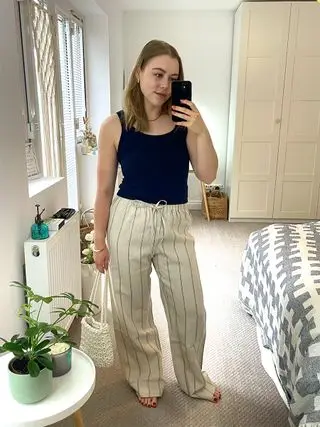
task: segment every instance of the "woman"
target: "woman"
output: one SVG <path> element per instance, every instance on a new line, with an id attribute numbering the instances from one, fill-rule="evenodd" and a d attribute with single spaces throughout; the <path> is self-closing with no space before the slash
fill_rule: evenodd
<path id="1" fill-rule="evenodd" d="M 171 81 L 183 79 L 183 69 L 181 60 L 175 48 L 165 42 L 154 40 L 145 45 L 132 72 L 126 92 L 124 110 L 106 119 L 100 129 L 97 177 L 98 182 L 95 206 L 95 240 L 94 257 L 97 268 L 102 272 L 108 269 L 109 261 L 112 280 L 112 305 L 117 346 L 122 367 L 127 380 L 144 406 L 155 407 L 164 387 L 159 336 L 153 320 L 150 295 L 150 275 L 153 264 L 159 278 L 161 296 L 169 326 L 170 341 L 175 373 L 181 389 L 190 396 L 215 402 L 220 399 L 220 392 L 202 369 L 202 364 L 205 336 L 205 310 L 193 239 L 189 232 L 191 218 L 187 208 L 187 181 L 190 160 L 198 179 L 209 184 L 215 179 L 218 165 L 217 156 L 207 128 L 196 106 L 191 101 L 184 101 L 185 107 L 171 106 Z M 121 166 L 124 177 L 117 194 L 113 199 L 118 162 Z M 175 124 L 172 120 L 172 114 L 182 120 Z"/>

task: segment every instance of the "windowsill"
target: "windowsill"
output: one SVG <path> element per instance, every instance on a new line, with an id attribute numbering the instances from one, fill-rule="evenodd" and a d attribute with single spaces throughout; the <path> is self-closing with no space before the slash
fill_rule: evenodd
<path id="1" fill-rule="evenodd" d="M 42 177 L 37 179 L 31 180 L 28 183 L 29 194 L 29 198 L 31 198 L 40 193 L 46 190 L 64 179 L 63 177 L 55 178 L 46 178 Z"/>

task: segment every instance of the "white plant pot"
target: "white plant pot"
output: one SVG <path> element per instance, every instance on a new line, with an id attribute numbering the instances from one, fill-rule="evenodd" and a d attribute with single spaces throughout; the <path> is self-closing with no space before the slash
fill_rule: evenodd
<path id="1" fill-rule="evenodd" d="M 81 264 L 81 272 L 82 292 L 82 299 L 84 299 L 89 300 L 92 289 L 93 286 L 96 273 L 96 269 L 94 264 Z"/>
<path id="2" fill-rule="evenodd" d="M 88 147 L 87 146 L 82 144 L 81 147 L 81 154 L 85 155 L 89 153 Z"/>

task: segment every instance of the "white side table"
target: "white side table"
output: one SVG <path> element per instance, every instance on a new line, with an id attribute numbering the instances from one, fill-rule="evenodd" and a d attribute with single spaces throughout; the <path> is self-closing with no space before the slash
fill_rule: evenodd
<path id="1" fill-rule="evenodd" d="M 95 367 L 91 359 L 85 354 L 79 350 L 74 348 L 72 356 L 72 368 L 67 374 L 53 379 L 53 391 L 48 397 L 41 401 L 33 404 L 21 404 L 15 401 L 11 395 L 8 382 L 7 366 L 12 357 L 11 353 L 0 357 L 0 395 L 1 409 L 0 414 L 2 427 L 42 427 L 51 425 L 73 415 L 76 427 L 84 427 L 82 416 L 80 409 L 90 397 L 93 392 L 95 386 L 96 372 Z"/>

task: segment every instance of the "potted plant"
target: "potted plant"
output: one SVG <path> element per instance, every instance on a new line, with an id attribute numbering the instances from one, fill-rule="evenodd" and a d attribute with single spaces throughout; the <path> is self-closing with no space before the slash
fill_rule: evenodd
<path id="1" fill-rule="evenodd" d="M 16 334 L 9 340 L 0 338 L 3 343 L 0 347 L 0 353 L 11 352 L 13 356 L 8 365 L 9 384 L 12 395 L 19 403 L 34 403 L 43 399 L 51 393 L 53 376 L 57 376 L 71 369 L 71 352 L 73 343 L 70 339 L 68 331 L 59 325 L 61 321 L 70 316 L 83 316 L 94 313 L 93 308 L 99 308 L 90 301 L 77 299 L 70 293 L 64 293 L 54 296 L 43 297 L 34 293 L 30 287 L 18 282 L 12 282 L 12 286 L 20 287 L 25 293 L 26 301 L 19 309 L 18 316 L 26 322 L 26 328 L 23 335 Z M 64 298 L 71 302 L 67 308 L 58 308 L 52 312 L 58 314 L 56 319 L 53 323 L 41 322 L 39 319 L 43 304 L 50 304 L 53 300 Z M 62 354 L 66 358 L 62 364 Z"/>
<path id="2" fill-rule="evenodd" d="M 80 144 L 81 150 L 81 154 L 88 155 L 92 154 L 96 154 L 97 149 L 98 149 L 96 136 L 92 131 L 92 129 L 90 125 L 90 119 L 87 117 L 83 117 L 84 130 L 82 131 L 82 135 L 78 140 L 78 144 Z"/>
<path id="3" fill-rule="evenodd" d="M 83 228 L 83 230 L 80 234 L 80 238 L 81 240 L 80 244 L 81 248 L 81 264 L 82 286 L 82 292 L 85 298 L 89 300 L 92 289 L 96 272 L 96 270 L 93 256 L 94 238 L 94 223 L 92 218 L 89 222 L 87 219 L 83 222 L 86 224 Z"/>
<path id="4" fill-rule="evenodd" d="M 84 264 L 93 264 L 94 262 L 93 256 L 94 238 L 94 230 L 92 229 L 89 233 L 85 234 L 83 241 L 84 246 L 85 246 L 83 250 L 82 248 L 82 253 L 83 257 L 81 259 L 81 263 Z M 91 222 L 93 225 L 93 220 Z"/>

